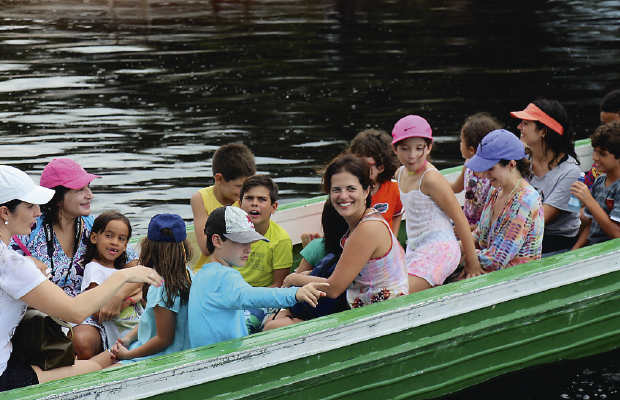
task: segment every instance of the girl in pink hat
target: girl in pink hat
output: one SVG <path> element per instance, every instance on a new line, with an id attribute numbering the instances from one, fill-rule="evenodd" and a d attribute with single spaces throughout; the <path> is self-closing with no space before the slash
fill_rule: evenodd
<path id="1" fill-rule="evenodd" d="M 42 213 L 30 235 L 19 236 L 14 239 L 13 248 L 25 255 L 31 255 L 41 262 L 40 267 L 50 271 L 49 279 L 72 297 L 80 294 L 84 269 L 81 263 L 84 257 L 94 219 L 91 213 L 90 203 L 94 196 L 89 186 L 92 181 L 100 176 L 88 173 L 76 162 L 67 158 L 57 158 L 47 164 L 42 173 L 40 181 L 41 186 L 56 190 L 53 198 L 41 207 Z M 104 330 L 98 322 L 91 318 L 73 329 L 73 340 L 75 349 L 79 359 L 88 359 L 102 351 L 107 347 L 102 340 L 105 336 Z M 130 305 L 129 297 L 141 290 L 140 284 L 130 284 L 123 287 L 100 311 L 100 321 L 112 320 L 125 308 Z M 127 249 L 129 261 L 125 267 L 137 266 L 138 255 L 129 245 Z"/>
<path id="2" fill-rule="evenodd" d="M 472 277 L 484 273 L 477 256 L 468 222 L 455 196 L 450 184 L 428 160 L 428 156 L 432 148 L 432 131 L 430 125 L 421 116 L 409 115 L 396 123 L 392 133 L 394 150 L 402 165 L 396 173 L 402 200 L 405 210 L 407 234 L 406 263 L 409 276 L 409 292 L 412 293 L 443 284 L 446 278 L 458 268 L 461 257 L 461 252 L 454 233 L 455 229 L 461 239 L 465 255 L 465 277 Z"/>

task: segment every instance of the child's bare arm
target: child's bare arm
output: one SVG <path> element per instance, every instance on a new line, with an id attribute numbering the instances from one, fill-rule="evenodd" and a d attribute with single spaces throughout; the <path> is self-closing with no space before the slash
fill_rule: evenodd
<path id="1" fill-rule="evenodd" d="M 287 268 L 283 268 L 281 269 L 275 269 L 273 272 L 273 283 L 272 287 L 282 287 L 283 284 L 285 279 L 289 274 L 291 269 Z"/>
<path id="2" fill-rule="evenodd" d="M 120 360 L 147 356 L 155 354 L 167 348 L 174 341 L 175 333 L 176 315 L 173 311 L 157 306 L 154 309 L 157 334 L 142 345 L 131 350 L 126 349 L 125 346 L 120 346 L 118 341 L 112 349 L 112 353 Z"/>
<path id="3" fill-rule="evenodd" d="M 588 218 L 586 223 L 585 221 L 586 226 L 581 229 L 581 232 L 577 241 L 571 250 L 575 250 L 586 246 L 588 242 L 588 238 L 590 231 L 591 223 L 591 219 Z M 584 224 L 584 222 L 581 223 Z"/>
<path id="4" fill-rule="evenodd" d="M 206 236 L 204 233 L 204 229 L 206 222 L 208 218 L 208 213 L 206 212 L 204 202 L 200 193 L 201 192 L 197 192 L 192 195 L 190 202 L 192 210 L 194 222 L 194 227 L 197 243 L 202 253 L 206 255 L 206 256 L 210 255 L 206 245 Z"/>
<path id="5" fill-rule="evenodd" d="M 620 227 L 619 223 L 612 220 L 608 214 L 607 214 L 593 197 L 585 184 L 581 182 L 575 182 L 571 188 L 571 193 L 574 195 L 587 207 L 590 214 L 610 239 L 620 238 Z"/>
<path id="6" fill-rule="evenodd" d="M 398 216 L 394 216 L 392 219 L 392 230 L 394 234 L 398 237 L 399 232 L 402 219 L 402 214 Z"/>
<path id="7" fill-rule="evenodd" d="M 451 184 L 453 192 L 455 193 L 459 193 L 463 191 L 464 189 L 464 176 L 466 167 L 464 165 L 463 167 L 460 174 L 455 181 Z"/>
<path id="8" fill-rule="evenodd" d="M 305 258 L 302 258 L 302 259 L 298 267 L 295 272 L 296 273 L 308 272 L 312 271 L 313 267 Z"/>
<path id="9" fill-rule="evenodd" d="M 326 296 L 326 293 L 319 289 L 327 287 L 330 285 L 328 283 L 316 282 L 311 282 L 302 287 L 297 290 L 296 295 L 296 299 L 300 302 L 304 301 L 311 305 L 312 307 L 316 307 L 318 303 L 320 297 Z"/>

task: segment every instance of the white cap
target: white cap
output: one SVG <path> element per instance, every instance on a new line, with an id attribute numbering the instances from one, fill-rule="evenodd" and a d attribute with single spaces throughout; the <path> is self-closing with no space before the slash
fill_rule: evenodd
<path id="1" fill-rule="evenodd" d="M 45 204 L 54 196 L 54 190 L 46 188 L 36 185 L 28 175 L 19 169 L 5 165 L 0 165 L 0 205 L 15 199 L 34 204 Z"/>

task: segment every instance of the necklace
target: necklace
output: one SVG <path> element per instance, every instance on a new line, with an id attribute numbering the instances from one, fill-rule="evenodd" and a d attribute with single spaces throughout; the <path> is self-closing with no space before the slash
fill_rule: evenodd
<path id="1" fill-rule="evenodd" d="M 413 175 L 417 174 L 423 170 L 426 165 L 428 161 L 429 160 L 425 159 L 424 164 L 418 169 L 412 172 L 411 171 L 407 171 L 408 175 L 411 176 L 415 176 Z"/>
<path id="2" fill-rule="evenodd" d="M 509 198 L 510 199 L 513 194 L 519 185 L 522 179 L 522 176 L 518 181 L 516 185 L 515 185 L 513 189 L 510 193 L 506 199 L 506 203 L 507 202 Z"/>

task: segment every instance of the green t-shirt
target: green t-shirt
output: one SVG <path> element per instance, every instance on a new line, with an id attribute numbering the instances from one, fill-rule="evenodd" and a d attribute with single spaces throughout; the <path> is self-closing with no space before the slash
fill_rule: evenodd
<path id="1" fill-rule="evenodd" d="M 314 268 L 322 259 L 326 257 L 328 253 L 324 245 L 324 238 L 318 238 L 311 241 L 305 248 L 301 250 L 300 255 Z"/>
<path id="2" fill-rule="evenodd" d="M 254 287 L 268 287 L 273 285 L 273 271 L 277 269 L 291 268 L 293 260 L 292 251 L 292 242 L 286 230 L 273 221 L 270 221 L 270 226 L 264 236 L 269 240 L 269 243 L 261 240 L 252 244 L 251 248 L 251 252 L 244 267 L 233 267 L 240 272 L 247 283 Z"/>

